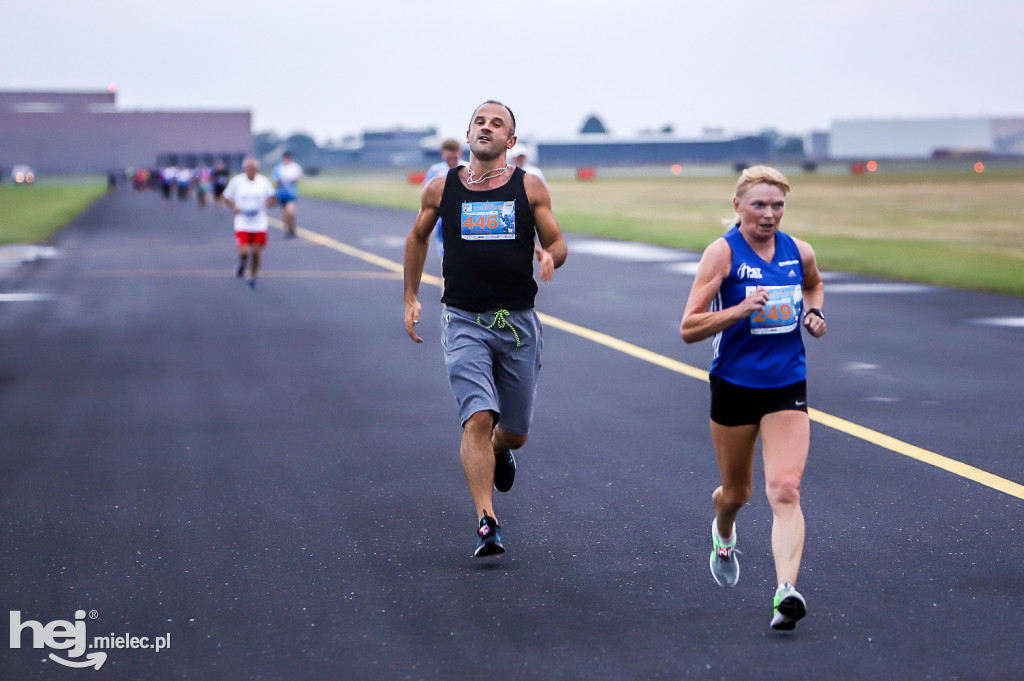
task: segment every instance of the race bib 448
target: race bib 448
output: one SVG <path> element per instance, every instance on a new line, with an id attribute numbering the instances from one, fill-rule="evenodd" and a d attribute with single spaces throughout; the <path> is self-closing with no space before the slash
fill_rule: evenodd
<path id="1" fill-rule="evenodd" d="M 515 200 L 502 202 L 462 202 L 461 234 L 463 240 L 500 240 L 515 239 L 516 235 L 515 216 Z"/>

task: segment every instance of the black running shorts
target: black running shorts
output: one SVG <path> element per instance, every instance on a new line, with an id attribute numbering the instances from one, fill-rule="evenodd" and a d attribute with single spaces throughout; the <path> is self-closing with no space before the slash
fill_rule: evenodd
<path id="1" fill-rule="evenodd" d="M 758 425 L 764 415 L 787 410 L 807 411 L 806 380 L 783 387 L 766 389 L 750 388 L 735 385 L 715 376 L 710 376 L 711 402 L 710 416 L 712 421 L 725 426 Z"/>

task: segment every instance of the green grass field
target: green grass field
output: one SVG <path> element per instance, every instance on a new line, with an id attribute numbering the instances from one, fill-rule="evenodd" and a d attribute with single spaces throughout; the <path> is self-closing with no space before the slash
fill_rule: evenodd
<path id="1" fill-rule="evenodd" d="M 1024 170 L 888 173 L 857 175 L 796 174 L 790 177 L 792 187 L 782 229 L 813 244 L 822 269 L 867 274 L 952 287 L 1024 296 L 1024 226 L 1016 220 L 1016 209 L 1024 192 Z M 555 211 L 565 232 L 663 245 L 700 251 L 731 224 L 734 177 L 665 177 L 602 179 L 593 180 L 553 179 L 549 182 Z M 418 206 L 420 188 L 393 177 L 322 176 L 305 181 L 304 195 L 415 210 Z"/>
<path id="2" fill-rule="evenodd" d="M 783 229 L 812 243 L 823 269 L 868 274 L 953 287 L 1024 296 L 1024 228 L 1013 219 L 1019 198 L 1024 196 L 1024 171 L 1010 170 L 982 173 L 897 173 L 859 176 L 802 174 L 791 177 L 792 188 Z M 699 251 L 720 234 L 732 217 L 730 198 L 735 181 L 730 177 L 651 177 L 580 182 L 572 179 L 552 179 L 550 184 L 554 208 L 565 232 L 644 242 Z M 94 183 L 20 187 L 0 184 L 0 243 L 43 242 L 104 192 L 102 177 Z M 304 195 L 414 210 L 418 207 L 420 188 L 392 175 L 361 179 L 354 176 L 309 178 L 303 185 Z"/>
<path id="3" fill-rule="evenodd" d="M 106 190 L 101 178 L 94 183 L 82 184 L 51 184 L 30 186 L 0 185 L 0 244 L 45 242 L 58 230 L 79 214 Z"/>

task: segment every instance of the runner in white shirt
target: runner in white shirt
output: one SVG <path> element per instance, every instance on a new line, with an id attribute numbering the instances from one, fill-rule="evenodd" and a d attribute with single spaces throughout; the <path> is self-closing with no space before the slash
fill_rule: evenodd
<path id="1" fill-rule="evenodd" d="M 508 157 L 514 165 L 522 169 L 528 174 L 534 175 L 538 177 L 546 183 L 546 179 L 539 167 L 528 163 L 530 151 L 525 144 L 519 143 L 509 152 Z"/>
<path id="2" fill-rule="evenodd" d="M 178 170 L 176 166 L 166 166 L 160 171 L 162 198 L 163 196 L 163 205 L 168 205 L 171 197 L 172 188 L 176 183 Z"/>
<path id="3" fill-rule="evenodd" d="M 530 152 L 527 146 L 522 143 L 517 143 L 509 152 L 507 158 L 509 158 L 514 165 L 522 169 L 525 173 L 539 177 L 546 186 L 546 180 L 540 168 L 527 162 Z M 535 254 L 540 255 L 540 249 L 538 245 L 535 249 Z"/>
<path id="4" fill-rule="evenodd" d="M 182 166 L 177 169 L 176 178 L 178 196 L 179 200 L 184 201 L 188 199 L 194 175 L 193 169 L 186 166 Z"/>
<path id="5" fill-rule="evenodd" d="M 223 196 L 228 206 L 234 213 L 234 227 L 239 256 L 239 263 L 236 270 L 236 276 L 240 278 L 244 274 L 247 263 L 250 267 L 250 275 L 247 280 L 248 286 L 254 290 L 261 261 L 261 252 L 266 243 L 268 224 L 267 208 L 276 204 L 277 200 L 274 186 L 266 177 L 258 173 L 259 165 L 254 156 L 247 156 L 244 161 L 244 173 L 232 177 L 225 190 Z"/>
<path id="6" fill-rule="evenodd" d="M 296 233 L 296 213 L 295 206 L 297 199 L 297 184 L 304 176 L 302 166 L 293 160 L 291 152 L 287 151 L 283 153 L 282 162 L 273 169 L 273 179 L 277 189 L 277 198 L 282 210 L 282 216 L 286 230 L 286 238 L 294 238 Z"/>

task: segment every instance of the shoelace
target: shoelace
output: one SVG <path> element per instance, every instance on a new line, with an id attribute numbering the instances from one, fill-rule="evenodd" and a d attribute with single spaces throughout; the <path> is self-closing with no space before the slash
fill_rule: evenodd
<path id="1" fill-rule="evenodd" d="M 506 328 L 511 329 L 516 341 L 516 347 L 519 348 L 521 344 L 517 331 L 513 325 L 506 318 L 511 314 L 508 310 L 500 309 L 494 312 L 494 319 L 490 325 L 485 328 L 490 329 L 501 329 Z M 478 323 L 483 324 L 481 316 L 479 313 L 477 319 Z"/>

